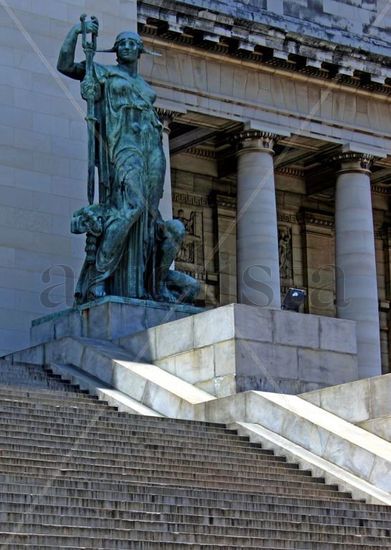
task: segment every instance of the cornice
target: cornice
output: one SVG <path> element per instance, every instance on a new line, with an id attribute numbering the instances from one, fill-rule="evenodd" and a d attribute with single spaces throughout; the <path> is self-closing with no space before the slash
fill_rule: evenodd
<path id="1" fill-rule="evenodd" d="M 373 184 L 372 183 L 371 188 L 372 192 L 379 194 L 385 195 L 389 195 L 391 192 L 391 187 Z"/>
<path id="2" fill-rule="evenodd" d="M 216 153 L 214 150 L 201 148 L 202 147 L 191 147 L 187 149 L 185 149 L 184 153 L 189 154 L 198 158 L 209 159 L 213 159 L 214 161 L 217 157 Z"/>
<path id="3" fill-rule="evenodd" d="M 305 172 L 303 169 L 290 167 L 282 167 L 280 168 L 276 168 L 275 173 L 279 175 L 287 175 L 287 176 L 303 178 L 305 177 Z"/>
<path id="4" fill-rule="evenodd" d="M 391 66 L 381 55 L 370 54 L 351 48 L 346 48 L 324 40 L 315 40 L 307 36 L 288 32 L 258 23 L 235 20 L 231 18 L 211 17 L 207 10 L 189 9 L 187 13 L 173 10 L 169 5 L 162 7 L 162 2 L 139 1 L 139 32 L 145 36 L 158 37 L 168 42 L 185 44 L 212 52 L 273 66 L 315 77 L 319 79 L 336 81 L 337 83 L 386 95 L 391 95 Z"/>
<path id="5" fill-rule="evenodd" d="M 232 210 L 236 210 L 237 203 L 236 196 L 217 194 L 219 193 L 215 194 L 213 198 L 215 203 L 218 207 L 232 209 Z"/>
<path id="6" fill-rule="evenodd" d="M 300 222 L 304 225 L 313 225 L 330 229 L 334 229 L 335 225 L 334 218 L 332 214 L 308 210 L 307 210 L 300 213 Z"/>

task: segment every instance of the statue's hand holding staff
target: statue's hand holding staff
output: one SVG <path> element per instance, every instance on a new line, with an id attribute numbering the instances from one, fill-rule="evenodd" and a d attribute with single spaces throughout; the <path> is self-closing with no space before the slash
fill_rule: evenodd
<path id="1" fill-rule="evenodd" d="M 94 16 L 92 16 L 90 21 L 87 21 L 86 18 L 87 17 L 84 13 L 80 18 L 80 23 L 78 26 L 77 30 L 78 34 L 83 34 L 87 35 L 90 34 L 96 37 L 98 35 L 99 29 L 99 23 L 98 19 Z"/>

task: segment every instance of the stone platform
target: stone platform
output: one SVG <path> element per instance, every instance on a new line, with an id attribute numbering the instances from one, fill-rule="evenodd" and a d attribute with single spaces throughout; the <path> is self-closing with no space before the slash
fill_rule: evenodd
<path id="1" fill-rule="evenodd" d="M 152 363 L 217 397 L 221 397 L 248 390 L 255 390 L 297 394 L 358 379 L 356 334 L 354 322 L 326 317 L 274 310 L 239 304 L 231 304 L 183 319 L 158 326 L 139 333 L 118 339 L 116 343 L 130 352 L 136 361 Z"/>
<path id="2" fill-rule="evenodd" d="M 141 363 L 151 363 L 216 397 L 223 397 L 249 390 L 267 391 L 281 393 L 298 394 L 352 381 L 358 379 L 356 332 L 356 324 L 351 321 L 237 304 L 233 304 L 206 311 L 196 307 L 107 297 L 104 299 L 34 321 L 31 331 L 32 345 L 54 342 L 67 337 L 84 338 L 112 342 L 130 354 L 132 360 Z M 104 374 L 97 364 L 100 379 L 104 379 Z"/>
<path id="3" fill-rule="evenodd" d="M 112 296 L 108 296 L 98 300 L 33 320 L 30 333 L 31 344 L 36 345 L 69 336 L 76 337 L 83 337 L 107 340 L 112 340 L 148 329 L 155 326 L 202 312 L 203 308 L 180 304 L 174 304 Z"/>

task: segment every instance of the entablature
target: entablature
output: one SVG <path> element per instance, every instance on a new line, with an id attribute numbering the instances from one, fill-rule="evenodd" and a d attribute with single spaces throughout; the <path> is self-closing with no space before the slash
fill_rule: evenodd
<path id="1" fill-rule="evenodd" d="M 216 14 L 201 8 L 170 1 L 163 3 L 157 0 L 139 1 L 138 21 L 140 33 L 145 36 L 158 37 L 169 42 L 184 44 L 217 53 L 298 72 L 316 77 L 320 79 L 336 81 L 346 85 L 391 95 L 391 75 L 390 58 L 386 55 L 363 51 L 361 48 L 336 43 L 297 32 L 290 31 L 253 21 L 241 20 L 222 14 Z"/>

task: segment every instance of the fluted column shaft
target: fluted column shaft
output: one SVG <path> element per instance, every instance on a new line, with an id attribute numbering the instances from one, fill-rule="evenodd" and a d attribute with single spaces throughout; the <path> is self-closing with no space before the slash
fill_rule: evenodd
<path id="1" fill-rule="evenodd" d="M 237 262 L 238 266 L 237 275 L 238 297 L 239 303 L 276 308 L 281 308 L 279 265 L 278 237 L 273 156 L 273 147 L 276 136 L 267 133 L 256 131 L 246 131 L 239 135 L 240 146 L 238 153 L 237 247 Z"/>
<path id="2" fill-rule="evenodd" d="M 336 270 L 337 314 L 340 318 L 353 320 L 357 322 L 358 364 L 360 379 L 381 374 L 380 336 L 378 302 L 374 232 L 370 180 L 370 158 L 354 153 L 345 153 L 340 156 L 341 170 L 337 176 L 336 199 Z"/>

